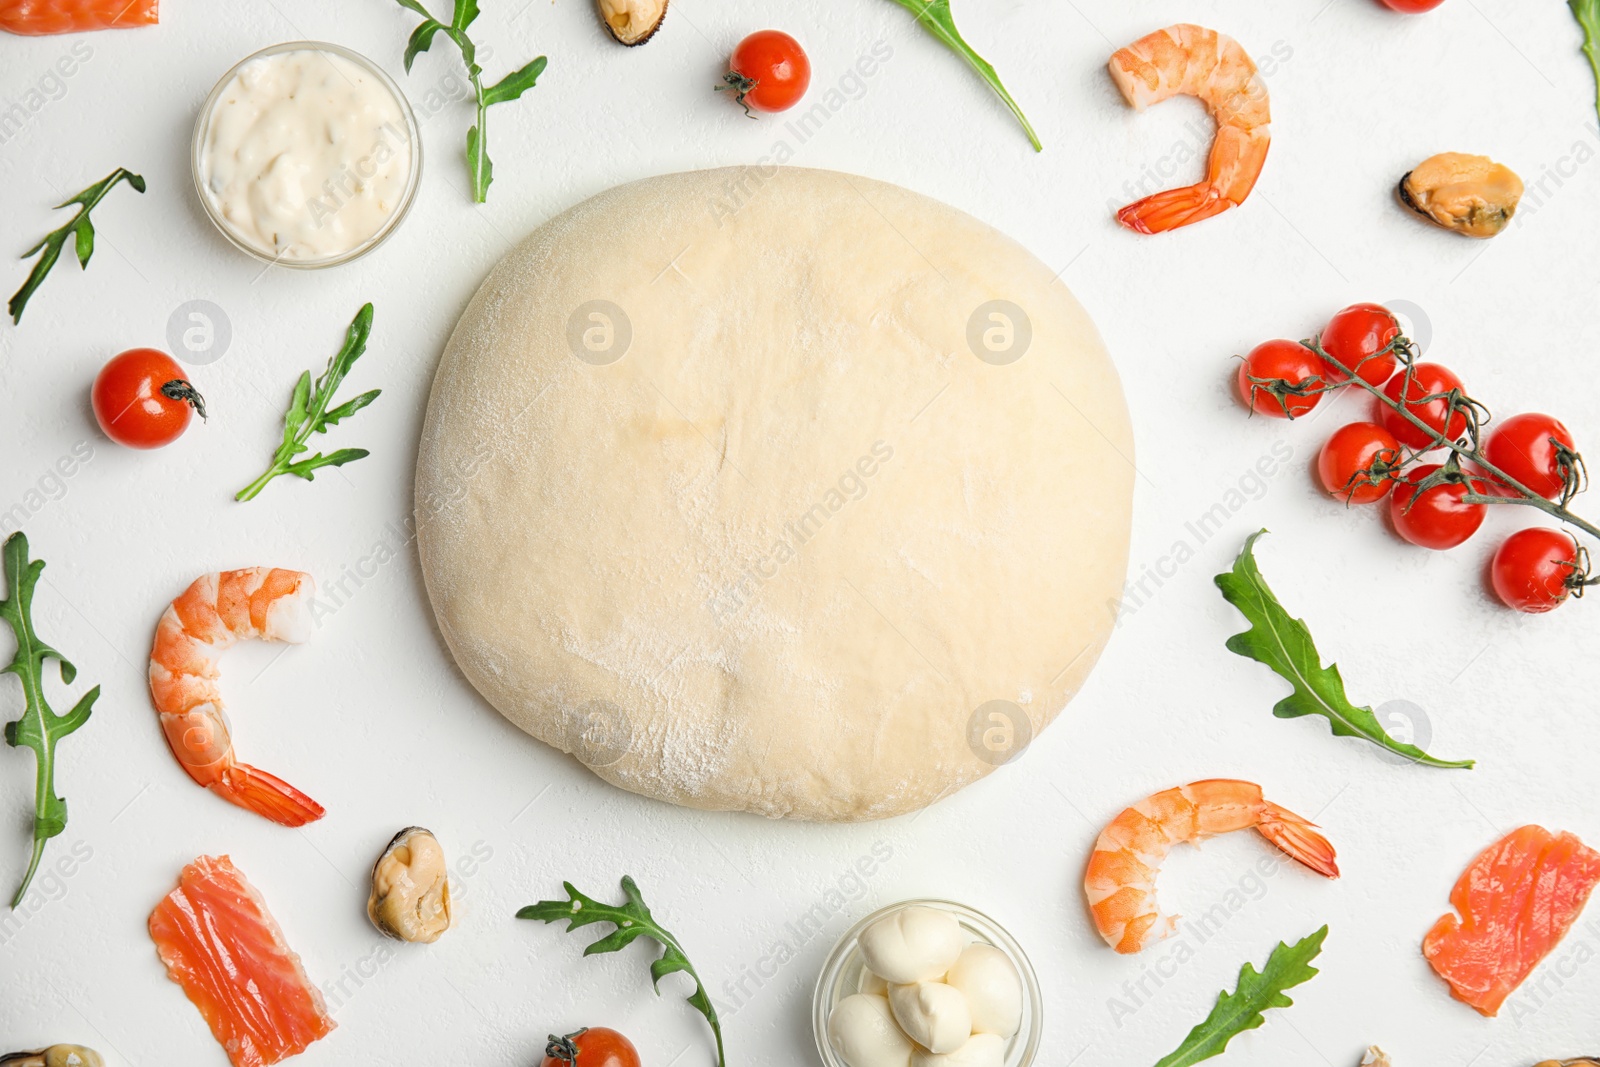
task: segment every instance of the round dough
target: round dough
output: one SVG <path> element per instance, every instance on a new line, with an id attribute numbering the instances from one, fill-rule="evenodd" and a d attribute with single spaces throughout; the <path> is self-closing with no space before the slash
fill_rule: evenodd
<path id="1" fill-rule="evenodd" d="M 610 189 L 548 222 L 499 263 L 461 316 L 435 378 L 420 445 L 416 493 L 421 564 L 442 634 L 469 681 L 512 722 L 623 788 L 683 805 L 818 820 L 873 819 L 912 811 L 967 785 L 1018 755 L 1076 693 L 1110 635 L 1126 566 L 1133 476 L 1131 434 L 1118 379 L 1091 321 L 1049 267 L 975 218 L 902 188 L 831 171 L 731 168 L 662 176 Z"/>

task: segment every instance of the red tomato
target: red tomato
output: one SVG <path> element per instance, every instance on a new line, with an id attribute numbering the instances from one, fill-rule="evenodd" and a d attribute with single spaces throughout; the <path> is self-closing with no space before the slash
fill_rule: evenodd
<path id="1" fill-rule="evenodd" d="M 1394 489 L 1390 499 L 1390 514 L 1397 532 L 1410 543 L 1435 550 L 1452 548 L 1468 540 L 1481 526 L 1486 514 L 1486 505 L 1466 502 L 1467 485 L 1463 483 L 1447 483 L 1434 486 L 1417 495 L 1414 485 L 1440 469 L 1440 464 L 1415 467 Z M 1474 491 L 1484 493 L 1486 488 L 1483 483 L 1474 480 L 1471 484 Z"/>
<path id="2" fill-rule="evenodd" d="M 1390 345 L 1401 333 L 1398 321 L 1384 306 L 1373 303 L 1360 303 L 1349 306 L 1334 315 L 1318 339 L 1324 352 L 1355 372 L 1362 379 L 1374 386 L 1381 386 L 1393 375 L 1398 361 Z M 1327 369 L 1329 380 L 1336 382 L 1348 380 L 1343 373 L 1329 362 Z"/>
<path id="3" fill-rule="evenodd" d="M 733 51 L 722 88 L 732 89 L 746 111 L 779 112 L 789 109 L 801 100 L 809 85 L 811 72 L 809 59 L 800 44 L 790 35 L 775 30 L 764 30 L 748 35 Z"/>
<path id="4" fill-rule="evenodd" d="M 541 1067 L 641 1067 L 640 1057 L 634 1045 L 622 1033 L 606 1028 L 586 1028 L 564 1037 L 550 1036 Z"/>
<path id="5" fill-rule="evenodd" d="M 1445 425 L 1448 406 L 1445 396 L 1453 390 L 1462 390 L 1462 383 L 1454 373 L 1441 365 L 1429 363 L 1417 363 L 1412 367 L 1410 376 L 1403 372 L 1390 379 L 1383 390 L 1386 397 L 1395 402 L 1402 402 L 1402 389 L 1405 395 L 1404 406 L 1427 426 L 1454 441 L 1466 431 L 1467 421 L 1464 413 L 1457 411 L 1449 414 L 1449 426 Z M 1379 421 L 1402 443 L 1415 450 L 1426 451 L 1441 446 L 1431 437 L 1393 409 L 1380 403 L 1378 407 Z"/>
<path id="6" fill-rule="evenodd" d="M 141 348 L 125 351 L 107 362 L 95 378 L 91 395 L 92 407 L 98 424 L 110 439 L 125 446 L 140 449 L 153 449 L 169 444 L 183 434 L 191 420 L 191 409 L 205 418 L 204 400 L 188 380 L 178 363 L 165 353 L 155 349 Z"/>
<path id="7" fill-rule="evenodd" d="M 1485 443 L 1485 459 L 1504 473 L 1545 498 L 1553 499 L 1560 495 L 1566 484 L 1560 458 L 1563 449 L 1570 453 L 1574 448 L 1573 436 L 1561 422 L 1548 415 L 1529 413 L 1512 416 L 1495 428 Z"/>
<path id="8" fill-rule="evenodd" d="M 1420 13 L 1430 11 L 1442 4 L 1445 0 L 1380 0 L 1383 4 L 1392 10 L 1403 13 Z"/>
<path id="9" fill-rule="evenodd" d="M 1241 399 L 1252 411 L 1278 418 L 1294 418 L 1306 414 L 1320 402 L 1322 394 L 1319 390 L 1326 382 L 1326 364 L 1317 354 L 1301 342 L 1279 339 L 1264 342 L 1252 349 L 1239 366 L 1237 384 Z M 1292 389 L 1311 390 L 1305 395 L 1296 394 Z"/>
<path id="10" fill-rule="evenodd" d="M 1496 551 L 1491 566 L 1491 581 L 1496 594 L 1509 608 L 1528 613 L 1542 613 L 1558 607 L 1584 579 L 1577 544 L 1571 536 L 1554 529 L 1534 527 L 1522 530 L 1510 536 Z"/>
<path id="11" fill-rule="evenodd" d="M 1357 422 L 1342 427 L 1332 435 L 1319 454 L 1317 464 L 1319 479 L 1328 493 L 1351 504 L 1373 503 L 1388 493 L 1394 484 L 1392 478 L 1383 477 L 1383 471 L 1391 469 L 1397 474 L 1400 457 L 1399 443 L 1393 435 L 1376 423 Z"/>

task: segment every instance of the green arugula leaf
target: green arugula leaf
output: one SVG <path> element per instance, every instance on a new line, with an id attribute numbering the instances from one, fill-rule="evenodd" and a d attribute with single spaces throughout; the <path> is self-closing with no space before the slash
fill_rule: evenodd
<path id="1" fill-rule="evenodd" d="M 0 603 L 0 616 L 9 624 L 18 645 L 12 662 L 1 673 L 15 673 L 22 685 L 26 705 L 20 718 L 5 725 L 4 738 L 9 746 L 32 748 L 36 759 L 36 788 L 32 859 L 10 906 L 14 909 L 23 900 L 42 857 L 47 840 L 63 832 L 67 824 L 67 802 L 54 793 L 55 748 L 60 739 L 76 731 L 87 721 L 100 690 L 98 685 L 85 694 L 65 716 L 55 714 L 46 701 L 43 685 L 46 658 L 57 660 L 62 681 L 70 685 L 76 677 L 76 667 L 38 637 L 30 617 L 34 589 L 46 563 L 30 559 L 28 540 L 20 530 L 7 539 L 1 551 L 7 595 Z"/>
<path id="2" fill-rule="evenodd" d="M 362 307 L 348 329 L 343 345 L 314 383 L 308 370 L 297 379 L 284 420 L 283 436 L 270 466 L 262 475 L 236 495 L 236 501 L 252 500 L 274 477 L 288 473 L 312 482 L 314 470 L 341 465 L 369 456 L 368 450 L 348 448 L 324 455 L 320 452 L 304 460 L 295 459 L 309 450 L 308 438 L 315 432 L 326 433 L 329 427 L 354 414 L 374 401 L 382 390 L 371 390 L 330 409 L 329 404 L 356 360 L 365 352 L 373 321 L 373 305 L 369 303 Z"/>
<path id="3" fill-rule="evenodd" d="M 934 36 L 963 58 L 990 86 L 1002 100 L 1024 129 L 1030 142 L 1036 151 L 1042 151 L 1042 144 L 1019 106 L 1003 85 L 994 67 L 967 44 L 960 34 L 955 24 L 949 0 L 893 0 L 898 4 L 915 15 L 918 21 Z"/>
<path id="4" fill-rule="evenodd" d="M 20 258 L 26 259 L 42 251 L 43 255 L 34 265 L 23 285 L 10 299 L 8 306 L 14 325 L 19 323 L 26 306 L 58 260 L 69 238 L 74 238 L 76 254 L 81 266 L 86 269 L 94 249 L 95 232 L 90 219 L 90 213 L 116 184 L 124 180 L 139 193 L 145 193 L 146 185 L 144 178 L 119 167 L 110 175 L 57 206 L 56 211 L 77 204 L 81 208 L 67 224 L 49 234 Z"/>
<path id="5" fill-rule="evenodd" d="M 1234 992 L 1221 992 L 1210 1015 L 1190 1032 L 1178 1048 L 1157 1063 L 1155 1067 L 1186 1067 L 1221 1054 L 1232 1038 L 1247 1030 L 1258 1028 L 1265 1023 L 1263 1012 L 1269 1009 L 1290 1007 L 1294 1004 L 1284 991 L 1307 982 L 1320 972 L 1309 963 L 1319 955 L 1329 929 L 1325 924 L 1321 929 L 1292 946 L 1279 942 L 1270 955 L 1263 970 L 1258 973 L 1249 961 L 1242 966 Z"/>
<path id="6" fill-rule="evenodd" d="M 1596 112 L 1600 115 L 1600 0 L 1568 0 L 1568 5 L 1583 31 L 1585 39 L 1582 50 L 1588 60 L 1596 82 Z"/>
<path id="7" fill-rule="evenodd" d="M 433 18 L 418 0 L 395 0 L 401 5 L 424 16 L 425 21 L 412 32 L 404 57 L 405 67 L 409 74 L 416 55 L 429 49 L 440 30 L 455 43 L 460 52 L 476 97 L 476 123 L 469 129 L 466 140 L 466 157 L 474 201 L 481 204 L 486 202 L 489 187 L 493 180 L 493 166 L 487 149 L 487 113 L 490 106 L 519 99 L 528 89 L 534 86 L 547 63 L 546 56 L 538 57 L 489 88 L 484 87 L 481 68 L 476 61 L 476 47 L 467 31 L 481 14 L 477 0 L 455 0 L 451 20 L 448 26 Z"/>
<path id="8" fill-rule="evenodd" d="M 547 67 L 547 58 L 542 56 L 535 59 L 519 70 L 510 74 L 485 91 L 485 101 L 490 106 L 519 99 L 523 93 L 535 85 L 538 77 Z"/>
<path id="9" fill-rule="evenodd" d="M 1385 731 L 1370 707 L 1354 705 L 1347 697 L 1337 665 L 1321 666 L 1321 658 L 1306 623 L 1289 615 L 1263 578 L 1252 552 L 1256 541 L 1268 531 L 1262 529 L 1247 540 L 1231 570 L 1214 578 L 1224 597 L 1251 623 L 1251 628 L 1228 639 L 1225 646 L 1235 654 L 1263 663 L 1291 684 L 1294 690 L 1275 705 L 1272 713 L 1281 719 L 1315 715 L 1326 717 L 1335 736 L 1360 737 L 1420 764 L 1440 768 L 1473 768 L 1473 760 L 1451 761 L 1436 759 L 1416 746 L 1396 740 Z"/>
<path id="10" fill-rule="evenodd" d="M 706 1018 L 715 1036 L 718 1067 L 726 1065 L 720 1021 L 704 985 L 688 959 L 676 937 L 660 926 L 650 913 L 634 880 L 624 875 L 620 884 L 627 903 L 620 906 L 608 905 L 582 894 L 570 883 L 562 883 L 569 899 L 544 901 L 519 909 L 516 918 L 555 923 L 566 920 L 568 933 L 582 926 L 603 922 L 613 924 L 614 930 L 584 948 L 585 956 L 619 951 L 642 937 L 659 943 L 665 951 L 650 966 L 652 982 L 658 994 L 661 979 L 672 973 L 683 972 L 695 982 L 695 989 L 687 1001 Z"/>
<path id="11" fill-rule="evenodd" d="M 445 27 L 430 17 L 418 25 L 409 38 L 403 58 L 403 64 L 406 72 L 410 73 L 414 61 L 417 55 L 429 50 L 437 33 Z M 407 6 L 417 6 L 408 3 Z"/>

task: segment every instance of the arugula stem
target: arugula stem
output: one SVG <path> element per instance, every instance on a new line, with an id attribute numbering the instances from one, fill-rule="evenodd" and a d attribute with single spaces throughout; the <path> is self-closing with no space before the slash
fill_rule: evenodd
<path id="1" fill-rule="evenodd" d="M 14 911 L 22 902 L 40 863 L 48 838 L 41 836 L 36 832 L 33 842 L 32 857 L 23 879 L 10 904 Z M 36 803 L 41 811 L 51 793 L 43 786 L 41 777 L 41 786 L 36 792 Z"/>
<path id="2" fill-rule="evenodd" d="M 910 12 L 933 36 L 959 55 L 984 79 L 1001 99 L 1022 127 L 1035 151 L 1043 151 L 1042 143 L 1019 106 L 1005 87 L 994 67 L 973 49 L 961 36 L 955 25 L 948 0 L 893 0 L 900 6 Z"/>
<path id="3" fill-rule="evenodd" d="M 253 499 L 272 479 L 285 472 L 285 468 L 276 462 L 264 472 L 264 473 L 235 496 L 235 500 L 241 502 Z"/>

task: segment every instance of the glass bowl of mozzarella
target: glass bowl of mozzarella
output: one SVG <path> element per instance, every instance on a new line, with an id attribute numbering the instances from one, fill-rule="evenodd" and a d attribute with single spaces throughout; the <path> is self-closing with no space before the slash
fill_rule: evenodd
<path id="1" fill-rule="evenodd" d="M 994 920 L 972 908 L 950 901 L 926 899 L 901 902 L 868 915 L 844 934 L 826 959 L 813 998 L 813 1029 L 821 1062 L 827 1067 L 1030 1067 L 1039 1051 L 1042 1031 L 1042 999 L 1035 972 L 1018 942 Z"/>
<path id="2" fill-rule="evenodd" d="M 207 216 L 233 245 L 264 263 L 292 268 L 315 269 L 343 264 L 367 254 L 389 237 L 408 214 L 420 182 L 422 151 L 417 120 L 402 91 L 384 71 L 367 58 L 333 43 L 295 40 L 272 46 L 244 58 L 221 78 L 203 103 L 192 139 L 191 160 L 196 193 Z"/>

